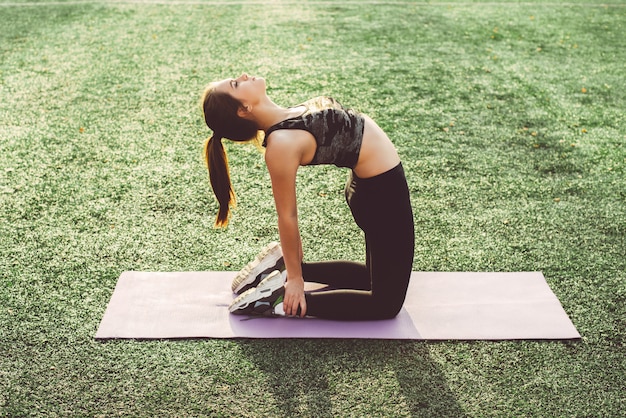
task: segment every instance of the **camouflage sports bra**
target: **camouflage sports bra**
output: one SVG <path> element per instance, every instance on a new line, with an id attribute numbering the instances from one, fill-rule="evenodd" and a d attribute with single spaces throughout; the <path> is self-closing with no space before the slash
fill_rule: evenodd
<path id="1" fill-rule="evenodd" d="M 329 97 L 317 97 L 299 105 L 306 107 L 306 111 L 301 115 L 293 118 L 287 119 L 272 126 L 266 131 L 263 146 L 267 146 L 267 138 L 273 131 L 283 129 L 295 129 L 308 131 L 315 138 L 317 145 L 316 151 L 312 160 L 308 165 L 333 164 L 339 167 L 354 168 L 358 160 L 364 131 L 364 117 L 356 111 L 344 107 L 335 100 Z"/>

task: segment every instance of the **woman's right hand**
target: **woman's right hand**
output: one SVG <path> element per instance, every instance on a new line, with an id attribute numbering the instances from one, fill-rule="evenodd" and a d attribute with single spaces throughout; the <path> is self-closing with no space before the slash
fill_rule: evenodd
<path id="1" fill-rule="evenodd" d="M 304 293 L 304 281 L 302 277 L 288 277 L 285 286 L 285 293 L 283 305 L 283 308 L 287 316 L 296 316 L 298 313 L 298 309 L 300 309 L 300 317 L 304 317 L 306 314 L 306 301 Z"/>

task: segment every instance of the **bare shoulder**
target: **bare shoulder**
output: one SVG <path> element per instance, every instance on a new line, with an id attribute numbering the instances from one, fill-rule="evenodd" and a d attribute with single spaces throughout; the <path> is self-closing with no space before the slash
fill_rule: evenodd
<path id="1" fill-rule="evenodd" d="M 315 152 L 316 146 L 315 140 L 309 132 L 302 130 L 285 129 L 273 131 L 266 140 L 266 151 L 265 156 L 266 162 L 274 159 L 287 160 L 291 160 L 295 162 L 299 165 L 303 165 L 307 163 L 312 159 Z"/>
<path id="2" fill-rule="evenodd" d="M 293 139 L 296 135 L 294 133 L 295 131 L 291 130 L 281 129 L 272 132 L 266 139 L 266 149 L 288 147 L 294 143 Z"/>

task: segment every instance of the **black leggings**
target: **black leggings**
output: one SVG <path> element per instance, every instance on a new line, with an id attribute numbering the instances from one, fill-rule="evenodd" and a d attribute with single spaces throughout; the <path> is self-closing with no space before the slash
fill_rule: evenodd
<path id="1" fill-rule="evenodd" d="M 414 224 L 409 192 L 403 168 L 401 164 L 394 168 L 372 178 L 360 179 L 352 171 L 346 186 L 346 199 L 357 225 L 364 231 L 366 243 L 366 264 L 344 261 L 336 261 L 309 263 L 302 263 L 303 276 L 305 281 L 325 284 L 327 287 L 318 291 L 306 292 L 307 315 L 331 319 L 356 320 L 386 319 L 395 317 L 401 309 L 404 302 L 411 273 L 414 253 Z"/>

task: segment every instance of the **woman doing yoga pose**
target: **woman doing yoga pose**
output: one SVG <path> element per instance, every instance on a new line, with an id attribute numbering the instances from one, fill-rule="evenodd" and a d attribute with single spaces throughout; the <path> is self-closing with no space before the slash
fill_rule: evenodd
<path id="1" fill-rule="evenodd" d="M 234 196 L 222 138 L 237 141 L 262 141 L 277 212 L 280 243 L 270 244 L 234 278 L 233 290 L 240 294 L 230 306 L 230 312 L 237 314 L 304 316 L 349 320 L 384 319 L 395 317 L 403 305 L 411 273 L 414 253 L 414 223 L 407 182 L 397 151 L 386 134 L 371 118 L 341 105 L 330 97 L 318 97 L 292 107 L 280 107 L 267 96 L 265 79 L 244 74 L 238 77 L 211 83 L 203 95 L 202 104 L 206 123 L 214 135 L 204 144 L 211 184 L 220 206 L 215 226 L 226 226 Z M 298 222 L 296 191 L 296 173 L 300 166 L 330 164 L 350 169 L 345 191 L 346 199 L 357 225 L 364 231 L 366 247 L 366 264 L 348 261 L 304 262 Z M 314 291 L 305 291 L 304 281 L 321 283 L 327 287 Z"/>

